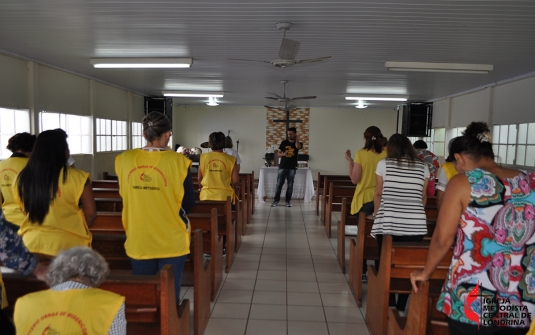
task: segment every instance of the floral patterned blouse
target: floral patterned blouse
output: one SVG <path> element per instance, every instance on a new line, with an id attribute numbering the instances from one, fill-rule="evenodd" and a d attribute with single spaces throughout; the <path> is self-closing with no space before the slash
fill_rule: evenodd
<path id="1" fill-rule="evenodd" d="M 471 186 L 471 198 L 468 206 L 462 214 L 457 234 L 455 248 L 448 275 L 436 308 L 457 321 L 470 324 L 484 326 L 529 327 L 535 310 L 535 173 L 520 172 L 515 178 L 500 179 L 494 175 L 479 168 L 466 173 Z"/>

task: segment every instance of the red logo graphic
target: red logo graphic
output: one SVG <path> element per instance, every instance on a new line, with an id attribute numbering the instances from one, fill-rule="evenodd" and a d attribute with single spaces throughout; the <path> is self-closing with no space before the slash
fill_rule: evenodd
<path id="1" fill-rule="evenodd" d="M 471 308 L 471 304 L 479 297 L 479 282 L 478 280 L 477 286 L 469 292 L 468 296 L 466 298 L 464 305 L 464 309 L 466 317 L 470 320 L 473 321 L 478 324 L 478 330 L 480 326 L 480 324 L 479 315 Z"/>

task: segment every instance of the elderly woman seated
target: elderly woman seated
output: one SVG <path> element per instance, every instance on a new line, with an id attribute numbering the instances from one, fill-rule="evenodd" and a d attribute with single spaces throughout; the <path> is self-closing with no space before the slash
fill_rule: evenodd
<path id="1" fill-rule="evenodd" d="M 51 289 L 29 294 L 18 299 L 15 306 L 14 317 L 15 324 L 18 334 L 41 334 L 47 331 L 62 334 L 126 334 L 126 326 L 124 297 L 113 293 L 96 288 L 104 281 L 109 271 L 109 267 L 102 256 L 88 247 L 75 247 L 62 252 L 55 257 L 50 264 L 46 279 Z"/>

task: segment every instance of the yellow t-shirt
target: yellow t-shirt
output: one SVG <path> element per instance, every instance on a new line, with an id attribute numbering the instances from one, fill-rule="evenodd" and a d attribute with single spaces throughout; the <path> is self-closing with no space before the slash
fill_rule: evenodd
<path id="1" fill-rule="evenodd" d="M 117 157 L 115 163 L 115 170 L 117 175 L 123 202 L 122 220 L 127 238 L 125 245 L 126 252 L 129 257 L 136 259 L 147 259 L 176 257 L 190 254 L 190 241 L 189 224 L 183 221 L 179 215 L 184 194 L 183 184 L 187 176 L 192 162 L 183 155 L 169 150 L 157 151 L 159 150 L 149 151 L 139 149 L 125 151 Z"/>
<path id="2" fill-rule="evenodd" d="M 446 174 L 448 181 L 454 176 L 458 174 L 458 173 L 455 168 L 453 162 L 446 162 L 442 167 L 444 170 Z"/>
<path id="3" fill-rule="evenodd" d="M 0 309 L 3 309 L 7 307 L 8 306 L 6 290 L 3 282 L 1 272 L 0 273 L 0 280 L 1 292 L 0 292 L 2 300 L 1 299 L 2 304 L 0 305 Z"/>
<path id="4" fill-rule="evenodd" d="M 19 235 L 21 235 L 26 246 L 31 253 L 38 253 L 53 256 L 57 255 L 60 251 L 77 246 L 91 246 L 92 236 L 87 225 L 83 209 L 79 206 L 82 193 L 89 178 L 89 173 L 72 167 L 68 167 L 67 180 L 63 183 L 63 170 L 60 171 L 57 195 L 50 206 L 49 211 L 41 225 L 37 223 L 30 222 L 28 214 L 25 218 L 19 231 Z M 24 205 L 18 194 L 17 184 L 14 182 L 13 187 L 14 196 L 20 207 L 24 209 Z"/>
<path id="5" fill-rule="evenodd" d="M 226 201 L 229 195 L 234 203 L 237 197 L 231 184 L 232 182 L 232 172 L 236 162 L 236 158 L 221 152 L 211 152 L 200 155 L 200 167 L 202 175 L 202 179 L 201 183 L 202 187 L 199 199 L 203 200 Z"/>
<path id="6" fill-rule="evenodd" d="M 362 172 L 360 181 L 356 186 L 354 196 L 351 205 L 351 214 L 355 214 L 358 213 L 364 204 L 373 201 L 376 183 L 376 177 L 375 173 L 378 162 L 386 157 L 386 152 L 385 148 L 380 154 L 375 154 L 370 150 L 362 149 L 357 151 L 354 160 L 355 164 L 360 164 L 362 168 Z"/>
<path id="7" fill-rule="evenodd" d="M 28 157 L 12 157 L 0 162 L 0 190 L 3 199 L 2 208 L 6 220 L 18 226 L 19 226 L 24 222 L 25 215 L 21 210 L 19 203 L 15 200 L 12 189 L 12 186 L 21 170 L 25 167 L 28 161 Z"/>
<path id="8" fill-rule="evenodd" d="M 110 292 L 94 288 L 74 289 L 62 291 L 45 290 L 28 294 L 18 299 L 15 305 L 14 318 L 17 334 L 31 335 L 52 334 L 82 334 L 107 335 L 114 319 L 119 309 L 125 300 L 123 296 Z"/>

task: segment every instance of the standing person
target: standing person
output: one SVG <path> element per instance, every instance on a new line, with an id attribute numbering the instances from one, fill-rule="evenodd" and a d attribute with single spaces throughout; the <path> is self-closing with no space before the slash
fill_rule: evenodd
<path id="1" fill-rule="evenodd" d="M 488 125 L 481 122 L 473 122 L 467 127 L 462 136 L 455 139 L 451 146 L 450 153 L 454 158 L 455 165 L 459 173 L 449 181 L 430 246 L 425 269 L 411 273 L 411 281 L 415 289 L 417 281 L 427 280 L 455 242 L 455 250 L 444 286 L 436 308 L 448 316 L 448 324 L 451 334 L 526 334 L 535 312 L 535 296 L 533 288 L 535 249 L 535 173 L 505 168 L 495 163 Z M 484 299 L 468 297 L 472 295 L 484 295 Z"/>
<path id="2" fill-rule="evenodd" d="M 98 288 L 105 280 L 109 272 L 108 264 L 102 256 L 88 247 L 75 247 L 64 251 L 57 255 L 50 264 L 46 277 L 50 289 L 31 293 L 19 298 L 15 304 L 14 319 L 18 334 L 93 334 L 126 335 L 125 297 Z"/>
<path id="3" fill-rule="evenodd" d="M 436 187 L 436 201 L 438 210 L 440 210 L 443 200 L 445 190 L 448 183 L 450 179 L 454 176 L 458 174 L 454 164 L 454 160 L 453 155 L 450 154 L 450 149 L 451 145 L 455 139 L 455 138 L 449 141 L 448 148 L 448 156 L 446 159 L 446 163 L 442 165 L 438 177 Z"/>
<path id="4" fill-rule="evenodd" d="M 228 135 L 225 139 L 225 147 L 223 150 L 223 152 L 229 155 L 236 157 L 236 167 L 238 174 L 239 174 L 241 162 L 241 159 L 237 151 L 233 149 L 233 142 L 232 140 Z"/>
<path id="5" fill-rule="evenodd" d="M 302 148 L 302 144 L 298 138 L 295 127 L 290 127 L 287 131 L 287 135 L 288 139 L 283 141 L 280 145 L 278 151 L 278 157 L 282 157 L 279 166 L 275 196 L 271 206 L 275 208 L 280 200 L 280 195 L 286 179 L 287 181 L 287 188 L 285 197 L 286 201 L 286 207 L 292 207 L 291 202 L 294 179 L 298 164 L 298 151 Z"/>
<path id="6" fill-rule="evenodd" d="M 387 158 L 380 161 L 377 166 L 376 173 L 376 185 L 374 199 L 374 215 L 375 219 L 371 234 L 376 238 L 379 248 L 379 263 L 380 261 L 383 235 L 393 235 L 393 241 L 421 242 L 427 231 L 425 208 L 429 170 L 426 164 L 419 159 L 410 141 L 405 135 L 395 134 L 389 138 L 387 146 Z M 405 311 L 408 295 L 399 295 L 396 303 L 395 295 L 391 293 L 389 305 L 394 306 L 400 311 Z"/>
<path id="7" fill-rule="evenodd" d="M 179 302 L 183 268 L 190 250 L 190 227 L 187 215 L 195 204 L 195 198 L 192 179 L 189 170 L 192 162 L 183 155 L 168 149 L 167 145 L 171 136 L 171 125 L 164 113 L 152 112 L 143 118 L 143 135 L 147 142 L 143 148 L 124 151 L 115 159 L 115 169 L 120 187 L 119 191 L 123 201 L 122 221 L 126 234 L 125 251 L 130 258 L 134 275 L 154 275 L 167 264 L 172 264 L 174 273 L 176 301 Z"/>
<path id="8" fill-rule="evenodd" d="M 92 236 L 88 227 L 92 225 L 96 217 L 96 210 L 89 173 L 78 169 L 66 166 L 69 153 L 66 137 L 62 132 L 55 130 L 48 130 L 39 134 L 36 141 L 35 146 L 26 166 L 20 173 L 13 187 L 14 197 L 26 215 L 19 232 L 23 239 L 24 243 L 30 252 L 41 255 L 45 258 L 50 258 L 56 255 L 62 250 L 77 246 L 91 246 Z"/>
<path id="9" fill-rule="evenodd" d="M 349 175 L 353 184 L 357 185 L 355 191 L 351 204 L 351 208 L 350 213 L 358 217 L 358 213 L 362 211 L 366 215 L 372 214 L 374 210 L 374 195 L 376 183 L 375 171 L 377 167 L 378 162 L 386 157 L 386 151 L 383 146 L 385 139 L 378 127 L 374 126 L 370 126 L 365 130 L 364 135 L 365 143 L 364 148 L 356 152 L 354 161 L 351 157 L 351 150 L 346 150 L 345 157 L 349 164 Z M 355 230 L 356 226 L 346 226 L 346 235 L 356 235 L 357 231 Z M 367 266 L 366 259 L 363 263 L 363 271 L 362 280 L 367 282 Z"/>
<path id="10" fill-rule="evenodd" d="M 430 197 L 435 196 L 436 186 L 436 177 L 437 179 L 436 171 L 440 168 L 440 164 L 437 156 L 427 149 L 428 147 L 426 143 L 422 140 L 416 140 L 413 145 L 416 150 L 418 157 L 426 163 L 428 167 L 430 173 L 429 180 L 427 188 L 427 196 Z"/>
<path id="11" fill-rule="evenodd" d="M 200 200 L 226 201 L 228 196 L 230 196 L 234 205 L 237 198 L 234 188 L 239 182 L 239 168 L 236 157 L 227 154 L 223 152 L 225 147 L 226 137 L 222 132 L 214 132 L 209 135 L 209 146 L 212 151 L 201 155 L 198 173 L 198 181 L 201 187 L 200 194 Z"/>
<path id="12" fill-rule="evenodd" d="M 7 149 L 14 153 L 9 158 L 0 162 L 0 200 L 2 200 L 2 210 L 7 221 L 11 224 L 16 225 L 12 227 L 16 232 L 23 222 L 26 215 L 21 211 L 20 207 L 13 194 L 12 185 L 20 172 L 26 165 L 36 140 L 36 136 L 25 132 L 16 134 L 8 140 Z"/>

